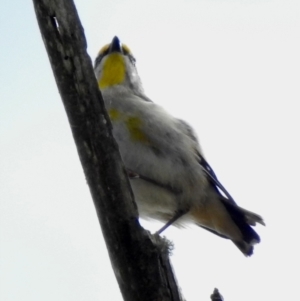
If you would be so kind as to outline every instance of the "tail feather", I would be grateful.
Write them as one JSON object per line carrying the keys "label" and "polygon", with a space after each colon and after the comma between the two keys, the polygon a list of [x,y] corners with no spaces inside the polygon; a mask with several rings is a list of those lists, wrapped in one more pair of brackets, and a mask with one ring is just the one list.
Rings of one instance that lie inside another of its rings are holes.
{"label": "tail feather", "polygon": [[257,214],[240,207],[238,207],[243,213],[244,214],[247,221],[249,225],[254,226],[256,226],[256,223],[258,223],[264,226],[265,226],[265,222],[264,222],[262,217],[261,216]]}
{"label": "tail feather", "polygon": [[260,219],[256,219],[257,214],[253,213],[226,201],[226,199],[222,198],[221,200],[227,211],[232,219],[240,230],[243,236],[243,240],[247,243],[252,245],[260,242],[260,238],[259,236],[254,230],[251,226],[256,224],[256,222],[262,221],[261,216]]}
{"label": "tail feather", "polygon": [[227,202],[223,200],[223,204],[226,208],[232,219],[240,230],[243,236],[243,241],[237,241],[233,240],[233,243],[247,256],[251,256],[253,253],[254,245],[260,242],[260,238],[258,234],[254,230],[251,226],[255,226],[256,222],[264,225],[262,218],[258,215],[242,208],[235,205]]}
{"label": "tail feather", "polygon": [[[242,253],[246,256],[251,256],[253,253],[253,249],[254,249],[253,245],[250,244],[243,241],[236,241],[232,240],[232,241]],[[227,236],[223,235],[219,233],[218,232],[206,227],[199,224],[198,225],[198,226],[216,235],[225,239],[231,239]]]}
{"label": "tail feather", "polygon": [[254,249],[253,245],[247,243],[242,241],[233,241],[233,242],[237,247],[245,256],[249,256],[253,255],[253,251]]}
{"label": "tail feather", "polygon": [[221,237],[230,239],[240,250],[245,256],[251,256],[253,253],[253,246],[260,242],[260,237],[251,226],[253,226],[257,223],[264,225],[264,221],[260,216],[238,206],[234,203],[229,201],[221,195],[213,195],[206,204],[205,208],[199,208],[192,211],[192,215],[196,223],[203,228]]}

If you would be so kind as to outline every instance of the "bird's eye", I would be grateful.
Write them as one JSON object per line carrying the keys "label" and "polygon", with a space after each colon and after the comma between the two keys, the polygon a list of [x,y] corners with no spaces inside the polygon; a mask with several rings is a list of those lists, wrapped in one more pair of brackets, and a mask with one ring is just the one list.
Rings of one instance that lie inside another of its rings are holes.
{"label": "bird's eye", "polygon": [[131,63],[135,66],[136,62],[136,60],[130,53],[128,56]]}
{"label": "bird's eye", "polygon": [[94,64],[94,68],[99,65],[104,56],[104,54],[99,54],[96,58]]}
{"label": "bird's eye", "polygon": [[122,51],[124,55],[128,55],[129,53],[126,48],[122,47]]}

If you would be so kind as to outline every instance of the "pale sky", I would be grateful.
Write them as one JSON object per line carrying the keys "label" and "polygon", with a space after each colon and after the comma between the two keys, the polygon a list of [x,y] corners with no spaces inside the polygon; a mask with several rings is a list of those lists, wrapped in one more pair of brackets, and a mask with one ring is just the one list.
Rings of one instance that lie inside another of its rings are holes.
{"label": "pale sky", "polygon": [[[93,61],[99,49],[116,35],[131,48],[137,60],[137,66],[147,95],[174,115],[187,121],[195,128],[206,156],[221,181],[239,205],[262,215],[268,227],[256,227],[262,239],[251,258],[245,258],[233,244],[196,227],[184,230],[170,228],[163,234],[175,244],[172,261],[179,284],[187,301],[209,300],[214,287],[218,287],[227,301],[294,300],[297,294],[300,250],[299,228],[299,192],[300,144],[299,140],[300,120],[299,114],[300,100],[300,0],[211,0],[111,1],[105,0],[91,1],[77,0],[76,4],[86,35],[89,53]],[[31,1],[1,1],[0,31],[1,55],[0,83],[0,299],[4,301],[75,301],[122,300],[109,260],[94,208],[78,157],[64,109],[57,90],[35,17]],[[141,222],[150,231],[156,231],[162,224]]]}

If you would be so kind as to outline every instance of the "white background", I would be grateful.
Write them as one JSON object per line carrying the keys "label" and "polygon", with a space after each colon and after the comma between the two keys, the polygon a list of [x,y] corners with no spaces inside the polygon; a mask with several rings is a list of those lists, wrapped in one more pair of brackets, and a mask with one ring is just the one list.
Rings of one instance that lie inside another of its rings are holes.
{"label": "white background", "polygon": [[[233,244],[196,227],[185,230],[170,228],[164,234],[176,244],[172,259],[178,280],[187,301],[208,300],[214,287],[218,287],[227,301],[294,300],[297,296],[300,246],[299,237],[299,146],[300,18],[300,4],[298,0],[215,0],[111,1],[105,0],[91,1],[77,0],[76,5],[86,33],[89,54],[94,59],[99,49],[116,35],[131,48],[137,59],[137,66],[148,96],[176,116],[186,120],[196,129],[208,160],[224,185],[240,205],[261,214],[265,219],[267,227],[256,227],[262,239],[251,258],[245,258]],[[4,301],[122,300],[109,260],[88,188],[82,170],[64,110],[54,80],[35,17],[31,1],[17,1],[1,0],[0,25],[0,84],[0,299]],[[141,222],[153,232],[162,225]]]}

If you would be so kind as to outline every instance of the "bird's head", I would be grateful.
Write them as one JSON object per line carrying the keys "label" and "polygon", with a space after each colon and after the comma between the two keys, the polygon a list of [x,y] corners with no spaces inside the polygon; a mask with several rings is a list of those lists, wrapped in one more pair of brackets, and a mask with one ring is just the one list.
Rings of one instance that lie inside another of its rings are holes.
{"label": "bird's head", "polygon": [[136,61],[129,48],[125,44],[121,44],[119,38],[115,36],[110,44],[103,46],[100,50],[95,60],[94,67],[95,73],[98,83],[100,89],[102,90],[106,89],[113,88],[120,85],[138,92],[142,92],[143,91],[140,79],[137,72],[135,65]]}

